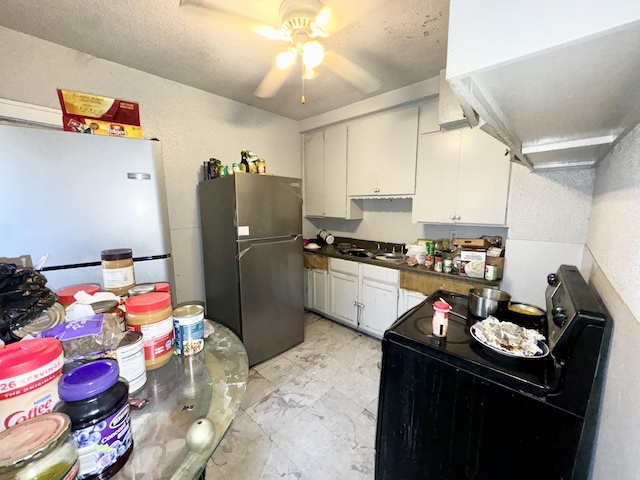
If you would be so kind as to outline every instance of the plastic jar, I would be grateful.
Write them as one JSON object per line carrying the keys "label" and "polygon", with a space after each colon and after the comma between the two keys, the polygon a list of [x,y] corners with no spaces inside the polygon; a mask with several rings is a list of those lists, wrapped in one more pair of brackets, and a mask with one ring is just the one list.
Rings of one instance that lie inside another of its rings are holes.
{"label": "plastic jar", "polygon": [[154,292],[131,297],[125,301],[127,330],[143,333],[143,340],[146,369],[151,370],[164,366],[170,359],[173,353],[174,337],[172,308],[170,294],[161,292]]}
{"label": "plastic jar", "polygon": [[155,290],[155,291],[160,292],[171,293],[170,284],[167,282],[156,282],[155,284],[154,282]]}
{"label": "plastic jar", "polygon": [[60,399],[64,402],[56,408],[71,418],[71,429],[79,458],[80,466],[78,479],[104,480],[112,477],[122,468],[130,456],[133,446],[128,398],[128,387],[127,382],[119,378],[119,371],[117,362],[113,360],[98,360],[77,367],[61,376],[58,387]]}
{"label": "plastic jar", "polygon": [[132,249],[121,248],[123,249],[113,249],[101,251],[103,281],[104,289],[117,295],[123,295],[127,293],[129,289],[135,285],[135,279],[132,254]]}
{"label": "plastic jar", "polygon": [[59,302],[62,306],[66,307],[70,305],[76,301],[74,296],[81,291],[85,291],[88,295],[93,295],[101,290],[101,286],[98,284],[81,284],[65,287],[55,291],[59,298]]}
{"label": "plastic jar", "polygon": [[3,388],[0,392],[0,431],[14,426],[36,416],[51,412],[58,401],[58,382],[64,362],[62,344],[55,338],[44,338],[24,341],[8,345],[0,349],[0,384]]}
{"label": "plastic jar", "polygon": [[197,304],[189,304],[177,308],[173,311],[173,315],[175,342],[176,351],[180,354],[186,356],[193,355],[203,350],[204,346],[204,307]]}
{"label": "plastic jar", "polygon": [[433,305],[434,310],[432,322],[432,332],[434,336],[441,337],[446,337],[448,329],[448,313],[450,310],[450,305],[442,301],[436,301]]}
{"label": "plastic jar", "polygon": [[77,478],[79,464],[76,449],[70,435],[70,420],[68,416],[62,413],[50,413],[30,419],[0,433],[0,480],[72,480]]}

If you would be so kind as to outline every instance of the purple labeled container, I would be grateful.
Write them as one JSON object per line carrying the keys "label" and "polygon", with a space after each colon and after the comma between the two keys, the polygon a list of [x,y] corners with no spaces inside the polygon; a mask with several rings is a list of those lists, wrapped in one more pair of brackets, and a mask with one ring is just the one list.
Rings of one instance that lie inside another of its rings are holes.
{"label": "purple labeled container", "polygon": [[77,367],[61,376],[58,386],[59,397],[63,402],[55,409],[68,415],[71,420],[71,429],[78,454],[80,466],[78,479],[103,480],[111,478],[122,468],[130,456],[133,446],[128,399],[128,383],[119,376],[119,370],[117,362],[113,360],[97,360]]}

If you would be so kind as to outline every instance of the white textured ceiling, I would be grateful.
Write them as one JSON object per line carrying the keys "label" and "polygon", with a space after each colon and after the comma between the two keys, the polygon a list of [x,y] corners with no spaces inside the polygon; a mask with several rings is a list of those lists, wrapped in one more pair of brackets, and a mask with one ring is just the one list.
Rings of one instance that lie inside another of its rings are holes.
{"label": "white textured ceiling", "polygon": [[[363,67],[382,81],[382,87],[373,94],[365,95],[324,67],[316,79],[305,81],[306,104],[300,104],[301,81],[294,71],[275,98],[263,99],[254,96],[253,92],[273,63],[276,55],[287,47],[283,42],[270,40],[246,30],[222,15],[196,15],[179,7],[179,0],[96,0],[81,2],[77,0],[60,0],[45,2],[38,0],[5,0],[0,3],[0,25],[61,45],[203,90],[297,120],[311,117],[387,91],[393,90],[435,76],[445,66],[448,17],[448,0],[391,0],[322,41],[327,49],[334,50]],[[251,17],[261,22],[277,26],[280,0],[209,0],[212,5]],[[367,0],[343,0],[347,2],[362,2]]]}

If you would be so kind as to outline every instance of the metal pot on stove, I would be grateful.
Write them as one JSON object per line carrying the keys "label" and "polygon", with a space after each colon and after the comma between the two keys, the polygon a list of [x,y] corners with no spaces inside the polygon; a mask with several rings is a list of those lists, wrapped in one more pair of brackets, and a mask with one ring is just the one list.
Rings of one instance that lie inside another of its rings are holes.
{"label": "metal pot on stove", "polygon": [[499,314],[507,310],[512,296],[506,292],[493,288],[475,288],[469,290],[468,305],[468,309],[470,314],[480,319],[484,319],[489,316]]}

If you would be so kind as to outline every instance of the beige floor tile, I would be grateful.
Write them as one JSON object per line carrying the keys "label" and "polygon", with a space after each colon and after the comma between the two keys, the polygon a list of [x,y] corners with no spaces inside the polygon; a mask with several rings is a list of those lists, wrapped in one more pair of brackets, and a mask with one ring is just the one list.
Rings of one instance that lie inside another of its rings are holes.
{"label": "beige floor tile", "polygon": [[258,372],[272,385],[279,387],[294,379],[303,373],[304,371],[301,367],[285,357],[280,356],[269,362],[263,368],[259,368]]}
{"label": "beige floor tile", "polygon": [[250,454],[239,464],[229,472],[224,475],[221,480],[303,480],[305,478],[301,471],[288,457],[282,450],[269,439],[265,439],[255,446]]}
{"label": "beige floor tile", "polygon": [[246,390],[241,402],[241,408],[246,410],[246,409],[277,389],[277,386],[273,385],[257,371],[254,369],[250,369]]}

